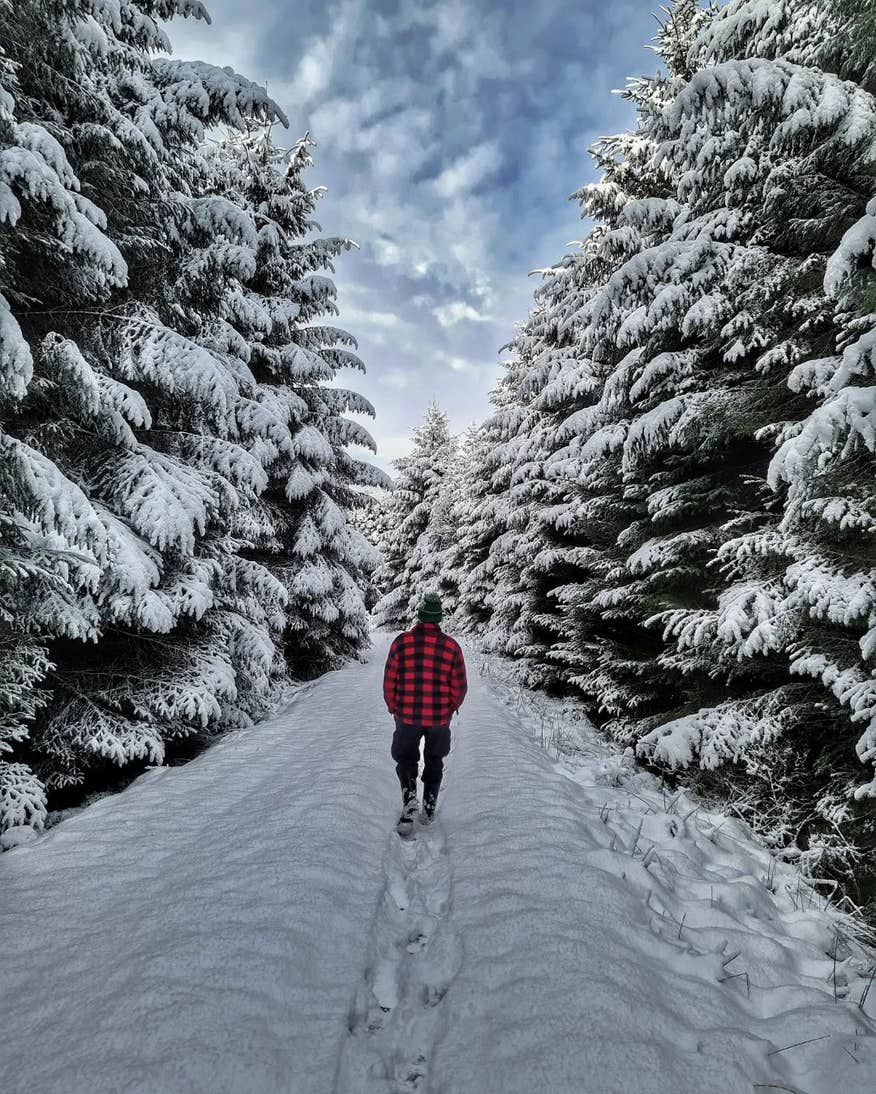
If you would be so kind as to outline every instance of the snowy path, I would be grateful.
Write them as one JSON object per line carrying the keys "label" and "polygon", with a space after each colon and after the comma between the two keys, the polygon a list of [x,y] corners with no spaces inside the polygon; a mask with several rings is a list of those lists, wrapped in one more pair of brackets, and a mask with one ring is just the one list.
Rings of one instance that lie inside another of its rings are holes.
{"label": "snowy path", "polygon": [[234,734],[186,767],[151,771],[120,796],[105,799],[54,828],[36,843],[0,856],[0,1088],[3,1094],[409,1094],[729,1094],[774,1089],[814,1094],[870,1092],[876,1083],[873,1025],[858,1006],[866,965],[839,944],[827,914],[802,905],[789,870],[772,871],[769,858],[741,829],[679,800],[664,801],[653,778],[629,769],[595,740],[577,766],[552,761],[470,658],[472,691],[458,723],[437,822],[404,842],[393,833],[398,791],[388,752],[390,729],[378,689],[386,640],[380,637],[369,665],[354,665],[308,686],[285,713],[255,729]]}
{"label": "snowy path", "polygon": [[154,770],[120,795],[102,800],[51,830],[38,844],[0,855],[0,1089],[3,1094],[139,1094],[313,1092],[330,1090],[347,1008],[382,885],[382,862],[396,795],[395,775],[385,762],[386,718],[373,698],[373,668],[354,666],[305,689],[286,713],[264,726],[234,734],[185,767]]}
{"label": "snowy path", "polygon": [[447,1009],[439,1006],[453,983],[462,959],[462,944],[453,924],[452,883],[448,849],[439,823],[419,829],[415,840],[392,838],[385,863],[386,886],[375,920],[365,974],[358,988],[348,1024],[351,1035],[342,1048],[334,1089],[337,1094],[346,1094],[387,1091],[409,1092],[428,1089],[435,1046],[442,1033]]}

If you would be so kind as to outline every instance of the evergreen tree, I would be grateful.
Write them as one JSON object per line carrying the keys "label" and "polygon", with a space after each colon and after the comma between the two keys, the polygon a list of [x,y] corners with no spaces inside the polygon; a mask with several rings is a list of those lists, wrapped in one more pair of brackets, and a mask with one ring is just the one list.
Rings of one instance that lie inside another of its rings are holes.
{"label": "evergreen tree", "polygon": [[[168,45],[155,19],[179,12],[201,14],[200,4],[128,4],[117,20],[108,8],[92,16],[89,4],[16,4],[12,26],[24,131],[32,136],[43,118],[51,119],[52,136],[32,138],[70,174],[70,187],[76,194],[75,229],[108,273],[83,281],[38,237],[16,231],[16,317],[34,353],[34,378],[6,427],[17,444],[27,443],[86,496],[94,550],[75,576],[75,600],[60,606],[52,596],[42,597],[33,626],[52,638],[52,696],[32,746],[39,769],[52,789],[82,782],[89,768],[163,758],[166,741],[220,724],[239,713],[233,646],[210,610],[214,606],[221,548],[215,535],[251,484],[241,479],[239,465],[205,438],[227,436],[241,390],[231,362],[198,343],[193,312],[170,294],[192,232],[211,211],[200,202],[198,144],[209,124],[278,115],[262,90],[227,71],[153,59],[149,54]],[[58,41],[36,31],[45,18],[57,22]],[[31,520],[34,502],[17,506]],[[240,227],[232,215],[227,230]]]}
{"label": "evergreen tree", "polygon": [[[75,614],[77,580],[93,579],[102,539],[95,514],[81,490],[27,442],[11,433],[5,424],[16,411],[33,379],[34,355],[17,316],[20,301],[40,300],[29,272],[32,267],[55,274],[56,285],[73,284],[86,299],[93,300],[124,277],[124,263],[119,252],[102,232],[100,214],[81,198],[79,183],[61,146],[44,126],[22,117],[23,89],[14,60],[0,51],[0,402],[4,423],[0,428],[0,671],[0,833],[14,825],[42,823],[46,806],[44,788],[27,764],[9,758],[24,746],[30,723],[48,697],[39,688],[50,668],[46,636],[61,631]],[[12,4],[0,2],[0,27],[5,32],[13,15]],[[9,43],[12,37],[3,32],[0,42]]]}
{"label": "evergreen tree", "polygon": [[380,546],[387,534],[389,526],[388,492],[384,489],[366,489],[358,494],[355,505],[350,514],[350,526],[361,534],[375,552],[375,566],[368,574],[364,589],[364,606],[371,612],[380,598],[377,583],[380,559]]}
{"label": "evergreen tree", "polygon": [[482,428],[473,425],[460,440],[448,469],[447,488],[439,502],[429,530],[436,574],[435,589],[441,595],[446,614],[453,617],[454,626],[462,630],[471,627],[469,616],[476,607],[463,591],[462,584],[468,571],[473,569],[483,558],[497,533],[488,509],[489,485],[484,483],[480,476],[485,458],[486,434]]}
{"label": "evergreen tree", "polygon": [[380,544],[386,535],[389,526],[388,519],[388,493],[383,490],[365,490],[358,496],[356,505],[351,514],[351,523],[366,539],[375,549],[379,549]]}
{"label": "evergreen tree", "polygon": [[832,17],[830,29],[842,26],[843,34],[830,37],[824,36],[820,42],[822,65],[826,70],[835,72],[844,78],[853,80],[870,93],[876,93],[876,61],[873,56],[876,45],[876,3],[872,0],[826,0],[825,8]]}
{"label": "evergreen tree", "polygon": [[[657,145],[639,133],[604,139],[593,151],[605,174],[601,182],[578,193],[585,212],[601,222],[576,252],[547,273],[529,321],[512,347],[514,354],[508,385],[511,392],[510,436],[505,447],[504,500],[513,534],[507,538],[496,615],[488,627],[492,645],[525,660],[527,679],[548,684],[564,679],[579,686],[594,703],[607,702],[609,711],[647,700],[647,684],[630,664],[649,665],[655,644],[646,634],[639,657],[629,648],[628,607],[622,603],[592,602],[590,623],[600,630],[585,639],[580,615],[621,563],[612,555],[617,536],[631,518],[632,500],[621,487],[618,442],[623,426],[608,409],[613,390],[606,381],[628,352],[612,338],[597,339],[586,322],[587,310],[599,304],[599,292],[628,261],[665,239],[680,208],[671,193],[666,168],[656,160]],[[659,79],[633,82],[627,94],[643,109],[660,110],[675,86]],[[700,17],[695,5],[687,4],[664,35],[666,55],[678,56],[681,26],[689,38]],[[618,669],[611,686],[593,654],[599,650]],[[599,405],[603,387],[608,399]]]}
{"label": "evergreen tree", "polygon": [[[748,412],[742,422],[754,444],[767,450],[747,472],[763,500],[755,496],[724,525],[714,560],[723,572],[714,603],[664,614],[665,637],[674,641],[673,661],[683,669],[696,661],[719,682],[728,681],[727,694],[697,695],[699,709],[649,733],[641,747],[674,765],[695,759],[706,771],[733,762],[756,779],[750,815],[778,842],[790,843],[813,867],[850,870],[858,853],[848,841],[862,836],[850,798],[855,754],[839,717],[805,681],[807,673],[832,685],[836,674],[851,669],[825,622],[836,616],[831,590],[859,569],[860,540],[854,532],[836,535],[843,519],[840,499],[830,497],[830,475],[809,485],[829,495],[802,507],[800,490],[771,497],[767,485],[778,487],[812,427],[800,423],[806,412],[800,393],[823,384],[830,369],[822,355],[842,330],[832,321],[830,252],[870,190],[866,166],[873,137],[873,101],[867,93],[816,68],[814,51],[829,35],[811,45],[809,66],[794,65],[783,59],[722,60],[710,49],[716,67],[678,98],[678,107],[688,118],[684,138],[690,143],[694,116],[711,121],[714,85],[733,72],[735,95],[722,114],[727,132],[746,139],[745,161],[754,165],[743,197],[724,199],[751,219],[746,252],[734,256],[733,272],[752,255],[762,274],[752,290],[742,283],[743,318],[752,320],[759,344],[749,350],[756,375],[747,381],[738,406]],[[727,189],[737,164],[714,167]],[[810,535],[788,534],[802,515]],[[814,617],[815,636],[805,637],[805,618]],[[782,447],[769,472],[766,467],[776,442]],[[849,701],[842,685],[835,692],[841,701]],[[714,20],[720,41],[721,15]]]}
{"label": "evergreen tree", "polygon": [[251,448],[257,453],[269,480],[257,504],[248,508],[239,533],[249,541],[245,555],[266,565],[285,588],[283,629],[287,658],[297,671],[318,672],[361,650],[368,631],[363,593],[377,554],[347,518],[361,497],[357,488],[386,486],[388,479],[374,467],[352,458],[345,449],[350,443],[375,450],[371,435],[343,412],[374,413],[370,403],[360,395],[332,383],[343,368],[365,369],[351,348],[355,342],[344,330],[313,322],[321,316],[336,313],[334,284],[320,271],[332,268],[332,259],[352,245],[348,240],[311,236],[316,225],[311,219],[322,190],[306,188],[301,174],[311,165],[310,140],[305,137],[288,154],[274,147],[268,128],[224,141],[215,155],[218,174],[237,206],[250,210],[258,242],[244,292],[223,293],[230,313],[223,319],[240,338],[256,385],[246,417],[262,422],[259,438]]}
{"label": "evergreen tree", "polygon": [[410,625],[423,592],[433,591],[438,559],[429,544],[429,526],[438,506],[444,504],[448,482],[448,471],[455,454],[455,440],[449,432],[447,416],[434,401],[427,409],[422,425],[413,431],[411,454],[393,462],[398,474],[388,506],[388,529],[381,546],[382,564],[376,578],[382,595],[373,612],[378,625],[397,629]]}
{"label": "evergreen tree", "polygon": [[[195,0],[134,0],[119,7],[82,0],[0,0],[0,38],[9,54],[0,60],[0,243],[0,393],[4,419],[0,437],[0,640],[6,685],[0,705],[0,829],[44,819],[45,791],[79,783],[101,768],[162,759],[169,741],[248,720],[264,708],[270,685],[286,668],[277,644],[284,634],[298,673],[328,664],[360,647],[365,631],[359,582],[371,563],[368,549],[346,527],[343,511],[355,484],[374,477],[344,452],[344,444],[368,442],[367,434],[341,416],[344,408],[369,409],[361,398],[328,385],[337,368],[360,362],[337,346],[350,337],[307,321],[331,307],[331,283],[315,274],[345,242],[299,242],[317,193],[305,190],[298,174],[308,161],[304,142],[295,151],[295,167],[285,171],[261,126],[283,116],[262,89],[228,70],[158,58],[169,47],[159,20],[206,13]],[[284,487],[306,468],[317,469],[308,497],[320,540],[297,567],[322,566],[332,588],[298,595],[274,555],[287,550],[290,521],[279,500]],[[231,150],[218,158],[201,147],[208,129],[223,124],[247,133],[255,156],[243,186]],[[310,616],[306,648],[288,641],[288,633]]]}
{"label": "evergreen tree", "polygon": [[[868,197],[873,101],[868,92],[831,74],[831,50],[840,30],[828,5],[785,0],[772,6],[744,1],[704,11],[692,0],[678,0],[657,39],[667,74],[628,85],[639,114],[636,134],[599,142],[594,151],[604,178],[577,195],[596,225],[579,249],[547,274],[504,387],[524,432],[507,443],[498,472],[484,454],[480,473],[499,486],[497,504],[517,542],[489,549],[494,607],[483,627],[492,645],[523,659],[530,679],[578,693],[614,736],[663,764],[735,771],[722,788],[745,798],[737,805],[813,868],[846,868],[857,853],[848,840],[862,834],[852,806],[854,743],[841,729],[841,704],[861,723],[870,718],[866,633],[868,572],[862,568],[860,529],[866,525],[864,451],[873,450],[859,396],[846,391],[869,367],[860,267],[872,257],[872,226],[851,227]],[[834,711],[804,676],[821,677],[836,699]],[[871,729],[857,743],[861,759],[874,758]],[[819,392],[824,404],[808,419],[806,391]],[[864,59],[843,61],[845,76],[865,71]],[[824,359],[837,335],[846,356]],[[840,254],[829,257],[848,228]]]}
{"label": "evergreen tree", "polygon": [[525,574],[527,562],[538,549],[538,526],[533,517],[534,505],[545,487],[538,461],[544,416],[536,404],[538,374],[533,372],[529,350],[535,341],[529,335],[539,321],[537,313],[510,348],[515,354],[506,365],[506,373],[490,397],[496,410],[469,441],[460,516],[459,574],[455,577],[460,588],[457,615],[462,625],[479,631],[486,648],[512,656],[519,656],[527,638],[527,593]]}

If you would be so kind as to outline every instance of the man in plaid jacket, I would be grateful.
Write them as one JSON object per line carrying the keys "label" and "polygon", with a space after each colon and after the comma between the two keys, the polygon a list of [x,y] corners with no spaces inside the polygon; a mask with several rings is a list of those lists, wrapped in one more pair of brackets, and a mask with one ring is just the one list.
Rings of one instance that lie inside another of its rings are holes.
{"label": "man in plaid jacket", "polygon": [[423,810],[426,820],[432,819],[443,772],[443,761],[450,749],[450,719],[460,708],[467,691],[466,669],[462,652],[458,644],[441,630],[442,606],[438,596],[432,593],[425,596],[418,612],[418,622],[412,629],[397,636],[391,645],[385,668],[383,685],[385,702],[396,723],[392,744],[392,754],[403,793],[403,811],[399,823],[399,831],[411,830],[417,803],[416,783],[421,739],[425,737],[423,783]]}

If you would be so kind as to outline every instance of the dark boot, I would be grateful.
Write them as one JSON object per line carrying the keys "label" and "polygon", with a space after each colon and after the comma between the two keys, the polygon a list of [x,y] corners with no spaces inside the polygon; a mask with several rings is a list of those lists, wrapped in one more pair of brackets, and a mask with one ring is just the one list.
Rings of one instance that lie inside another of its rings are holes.
{"label": "dark boot", "polygon": [[415,789],[405,789],[403,792],[403,806],[401,814],[397,823],[397,830],[400,835],[408,835],[412,831],[415,817],[417,812],[417,797]]}
{"label": "dark boot", "polygon": [[437,804],[437,789],[424,788],[423,805],[423,818],[426,823],[432,822]]}

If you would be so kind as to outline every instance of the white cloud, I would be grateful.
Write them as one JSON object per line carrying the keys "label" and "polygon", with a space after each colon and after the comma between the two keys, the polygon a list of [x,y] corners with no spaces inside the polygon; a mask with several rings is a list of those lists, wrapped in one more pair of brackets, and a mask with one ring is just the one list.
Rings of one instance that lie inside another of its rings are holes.
{"label": "white cloud", "polygon": [[314,43],[309,52],[302,57],[292,81],[293,95],[307,99],[312,99],[323,93],[330,85],[332,72],[331,57],[331,43],[326,39]]}
{"label": "white cloud", "polygon": [[449,167],[444,170],[433,182],[433,187],[438,195],[445,198],[451,198],[471,190],[483,182],[501,166],[501,155],[497,142],[491,141],[480,145],[467,154],[459,158]]}
{"label": "white cloud", "polygon": [[462,301],[453,301],[434,309],[434,315],[442,327],[452,326],[464,320],[475,322],[490,322],[490,317],[483,314],[466,302]]}
{"label": "white cloud", "polygon": [[[366,5],[360,0],[343,0],[331,7],[331,15],[326,33],[306,36],[301,44],[301,55],[289,88],[291,100],[295,102],[312,102],[327,92],[333,85],[336,69],[348,59],[354,42],[362,29],[362,22],[366,12]],[[276,7],[270,0],[249,0],[249,6]]]}
{"label": "white cloud", "polygon": [[435,21],[436,45],[441,49],[451,49],[463,46],[472,33],[471,22],[469,17],[470,11],[460,0],[446,0],[437,10]]}
{"label": "white cloud", "polygon": [[446,361],[454,372],[461,373],[476,374],[479,370],[477,364],[464,358],[455,356],[451,356]]}
{"label": "white cloud", "polygon": [[346,306],[343,311],[345,323],[385,328],[396,329],[406,325],[400,316],[393,312],[380,312],[372,310],[363,310]]}
{"label": "white cloud", "polygon": [[377,377],[377,381],[381,384],[401,390],[409,388],[415,376],[408,370],[397,368],[389,368],[391,369],[382,370]]}
{"label": "white cloud", "polygon": [[289,114],[294,136],[309,128],[318,143],[310,183],[329,187],[317,216],[328,234],[356,238],[363,250],[338,259],[339,324],[357,337],[369,375],[345,378],[374,402],[378,416],[373,428],[383,462],[408,450],[410,433],[432,397],[439,398],[457,429],[489,411],[488,388],[500,373],[499,348],[514,336],[514,325],[526,316],[534,286],[527,271],[559,260],[567,240],[584,232],[568,194],[592,175],[585,149],[597,135],[630,124],[630,104],[609,94],[631,71],[653,69],[653,61],[635,50],[651,37],[650,7],[637,0],[526,3],[522,0],[396,0],[332,0],[291,10],[287,0],[208,0],[215,26],[175,21],[171,27],[178,54],[231,65],[251,78],[266,80],[272,95]]}

